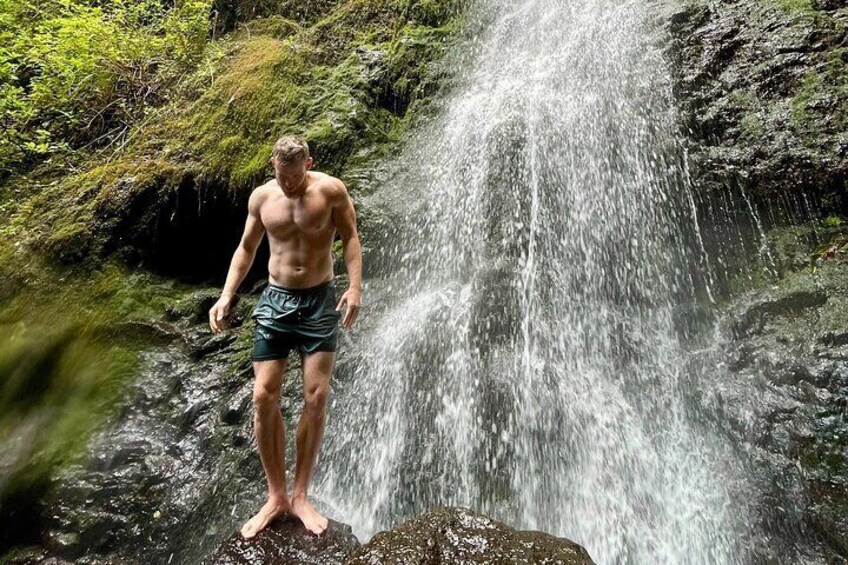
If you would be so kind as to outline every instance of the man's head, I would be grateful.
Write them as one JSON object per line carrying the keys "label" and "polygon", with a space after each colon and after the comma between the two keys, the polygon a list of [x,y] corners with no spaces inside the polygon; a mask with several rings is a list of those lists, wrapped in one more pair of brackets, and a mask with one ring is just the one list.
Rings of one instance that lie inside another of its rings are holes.
{"label": "man's head", "polygon": [[309,153],[308,146],[304,138],[298,135],[284,135],[278,139],[274,146],[270,162],[274,169],[277,182],[283,192],[287,194],[299,192],[306,179],[307,172],[312,166],[313,160]]}

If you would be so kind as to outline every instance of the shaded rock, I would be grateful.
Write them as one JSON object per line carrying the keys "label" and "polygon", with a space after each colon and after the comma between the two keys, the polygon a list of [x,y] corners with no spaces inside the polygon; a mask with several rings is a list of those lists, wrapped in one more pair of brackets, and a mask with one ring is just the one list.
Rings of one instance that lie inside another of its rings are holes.
{"label": "shaded rock", "polygon": [[722,396],[740,443],[756,446],[754,461],[764,472],[753,477],[771,477],[761,488],[778,500],[792,500],[798,510],[794,513],[775,509],[775,504],[763,504],[761,521],[784,528],[804,528],[827,562],[843,563],[848,556],[848,458],[848,358],[846,331],[848,327],[848,262],[832,259],[820,263],[815,271],[808,268],[789,274],[772,286],[756,289],[732,299],[724,312],[730,316],[724,325],[728,352],[728,368],[746,382],[755,384],[758,393],[752,398],[748,387],[724,388]]}
{"label": "shaded rock", "polygon": [[826,346],[832,347],[837,346],[848,345],[848,331],[840,332],[831,331],[825,333],[819,337],[819,342]]}
{"label": "shaded rock", "polygon": [[760,329],[769,317],[798,315],[803,310],[819,307],[827,303],[827,295],[819,291],[800,290],[780,296],[762,299],[747,308],[734,325],[734,331],[740,335]]}
{"label": "shaded rock", "polygon": [[147,440],[143,438],[138,438],[116,447],[114,451],[101,454],[97,457],[93,457],[90,463],[91,468],[100,471],[108,472],[116,468],[121,467],[143,460],[144,456],[151,451],[151,443]]}
{"label": "shaded rock", "polygon": [[178,329],[170,323],[156,320],[152,321],[145,321],[131,320],[108,327],[101,327],[96,330],[96,335],[105,337],[109,337],[130,340],[136,340],[147,344],[156,345],[164,345],[179,337]]}
{"label": "shaded rock", "polygon": [[684,8],[667,17],[666,28],[671,39],[667,52],[672,68],[675,95],[678,100],[683,131],[691,140],[689,152],[692,177],[707,218],[710,214],[710,202],[724,196],[737,200],[732,209],[745,210],[749,204],[769,220],[807,218],[822,213],[844,213],[848,206],[844,188],[848,173],[848,140],[844,137],[848,120],[848,70],[846,52],[848,9],[844,2],[763,2],[755,0],[712,2],[689,0]]}
{"label": "shaded rock", "polygon": [[193,426],[202,412],[208,409],[208,404],[204,399],[196,402],[181,413],[181,429],[187,429]]}
{"label": "shaded rock", "polygon": [[211,308],[220,297],[220,289],[205,289],[193,292],[167,308],[166,313],[171,320],[184,319],[193,324],[208,322],[208,313]]}
{"label": "shaded rock", "polygon": [[246,420],[246,416],[250,414],[252,401],[252,395],[253,383],[248,380],[237,393],[233,395],[228,403],[221,409],[220,413],[222,422],[228,425],[236,425],[240,424]]}
{"label": "shaded rock", "polygon": [[127,527],[128,519],[124,516],[102,511],[95,511],[84,514],[79,514],[83,526],[78,533],[61,529],[48,532],[47,548],[64,558],[75,559],[87,551],[104,552],[116,549],[118,541]]}
{"label": "shaded rock", "polygon": [[389,531],[376,534],[371,541],[354,551],[347,563],[351,565],[368,565],[378,563],[382,565],[418,563],[432,565],[466,563],[496,563],[529,564],[542,563],[580,565],[593,563],[585,549],[581,546],[566,539],[535,531],[517,531],[501,523],[467,509],[446,507],[436,509],[418,518],[408,521]]}
{"label": "shaded rock", "polygon": [[219,351],[236,341],[237,335],[231,333],[225,332],[218,334],[214,334],[207,339],[189,344],[188,351],[189,355],[194,359],[198,359],[211,353]]}
{"label": "shaded rock", "polygon": [[47,544],[51,551],[63,556],[72,558],[80,555],[85,551],[81,544],[78,534],[71,532],[57,532],[51,534],[48,538]]}
{"label": "shaded rock", "polygon": [[34,565],[39,564],[60,565],[64,565],[68,562],[54,558],[47,558],[47,552],[43,548],[35,546],[27,546],[14,549],[2,556],[4,565]]}
{"label": "shaded rock", "polygon": [[249,294],[259,296],[264,289],[267,285],[269,281],[263,278],[255,283],[250,289]]}
{"label": "shaded rock", "polygon": [[360,545],[349,526],[330,520],[327,530],[321,536],[316,536],[308,531],[298,519],[291,517],[286,517],[274,521],[254,538],[246,540],[238,532],[233,534],[212,557],[205,561],[206,565],[265,564],[286,565],[326,565],[343,564],[350,553]]}

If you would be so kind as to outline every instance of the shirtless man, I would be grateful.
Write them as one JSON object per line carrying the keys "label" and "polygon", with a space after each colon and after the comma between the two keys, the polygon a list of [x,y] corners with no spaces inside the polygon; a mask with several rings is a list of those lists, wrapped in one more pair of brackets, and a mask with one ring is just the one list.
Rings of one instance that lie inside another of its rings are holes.
{"label": "shirtless man", "polygon": [[[309,531],[321,534],[329,523],[307,500],[307,491],[324,433],[326,404],[335,357],[338,323],[345,309],[341,326],[348,329],[356,319],[360,308],[362,259],[353,203],[343,183],[330,175],[310,170],[313,163],[306,143],[301,136],[287,135],[277,140],[270,160],[276,178],[255,189],[250,196],[245,230],[231,263],[221,297],[209,312],[210,327],[216,334],[226,327],[236,289],[250,269],[264,233],[268,234],[270,247],[269,280],[251,316],[256,321],[252,355],[255,378],[253,393],[255,435],[268,486],[268,500],[258,512],[243,525],[241,532],[245,538],[253,537],[279,515],[289,513],[298,517]],[[287,498],[284,425],[279,405],[282,378],[289,352],[296,348],[302,357],[304,409],[297,428],[295,474],[291,498]],[[341,235],[350,285],[336,305],[332,281],[334,276],[331,247],[336,231]]]}

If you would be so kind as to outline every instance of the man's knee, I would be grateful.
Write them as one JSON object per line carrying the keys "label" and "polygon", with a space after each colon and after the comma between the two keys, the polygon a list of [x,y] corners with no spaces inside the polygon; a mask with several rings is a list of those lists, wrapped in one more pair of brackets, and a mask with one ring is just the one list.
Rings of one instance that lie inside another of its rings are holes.
{"label": "man's knee", "polygon": [[329,391],[329,387],[325,385],[317,385],[315,386],[307,387],[304,391],[304,395],[305,409],[311,412],[323,412],[326,407]]}
{"label": "man's knee", "polygon": [[258,408],[274,407],[278,405],[281,393],[281,388],[282,374],[285,369],[285,362],[275,361],[274,362],[254,363],[255,379],[253,390],[253,403]]}
{"label": "man's knee", "polygon": [[255,383],[253,391],[253,404],[258,409],[262,409],[274,407],[279,404],[280,396],[280,387],[267,384]]}

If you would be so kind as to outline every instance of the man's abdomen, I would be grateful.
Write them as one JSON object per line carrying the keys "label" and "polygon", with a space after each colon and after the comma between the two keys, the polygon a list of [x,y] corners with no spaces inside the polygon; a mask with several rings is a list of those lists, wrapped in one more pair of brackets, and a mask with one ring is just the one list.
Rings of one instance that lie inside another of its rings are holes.
{"label": "man's abdomen", "polygon": [[311,256],[301,253],[284,252],[276,253],[272,250],[268,265],[269,273],[269,282],[280,286],[292,288],[307,288],[315,286],[333,278],[333,265],[329,246],[319,254],[315,254]]}

